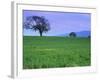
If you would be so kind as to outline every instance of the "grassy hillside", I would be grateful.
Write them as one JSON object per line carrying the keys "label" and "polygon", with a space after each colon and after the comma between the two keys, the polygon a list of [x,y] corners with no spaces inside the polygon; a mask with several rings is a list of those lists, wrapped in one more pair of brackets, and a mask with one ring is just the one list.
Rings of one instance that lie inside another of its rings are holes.
{"label": "grassy hillside", "polygon": [[67,67],[84,66],[89,66],[91,64],[90,59],[90,39],[88,38],[73,38],[57,37],[45,37],[29,36],[24,36],[23,39],[23,67],[24,69],[41,68],[45,68],[62,67]]}

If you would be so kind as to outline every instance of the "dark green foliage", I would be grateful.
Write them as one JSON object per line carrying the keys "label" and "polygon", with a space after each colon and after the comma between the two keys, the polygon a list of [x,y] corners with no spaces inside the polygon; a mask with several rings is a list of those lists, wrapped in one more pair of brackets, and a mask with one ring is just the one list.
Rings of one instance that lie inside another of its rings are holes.
{"label": "dark green foliage", "polygon": [[72,32],[68,34],[70,35],[68,36],[72,37],[76,37],[77,36],[75,32]]}

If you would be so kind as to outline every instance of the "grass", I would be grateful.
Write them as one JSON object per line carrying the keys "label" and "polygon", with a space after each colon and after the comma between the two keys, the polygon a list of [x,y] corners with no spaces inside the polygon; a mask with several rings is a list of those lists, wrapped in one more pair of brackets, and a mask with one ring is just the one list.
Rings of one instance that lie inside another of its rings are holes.
{"label": "grass", "polygon": [[91,64],[91,59],[90,55],[91,57],[90,50],[90,38],[74,38],[58,37],[46,37],[30,36],[24,36],[23,39],[23,68],[26,69],[43,68],[47,68],[64,67],[68,67],[85,66],[90,66]]}

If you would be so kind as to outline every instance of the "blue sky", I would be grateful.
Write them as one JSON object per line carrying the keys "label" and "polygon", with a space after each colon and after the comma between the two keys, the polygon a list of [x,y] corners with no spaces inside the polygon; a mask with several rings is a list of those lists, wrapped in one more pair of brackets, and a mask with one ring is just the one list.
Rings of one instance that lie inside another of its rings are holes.
{"label": "blue sky", "polygon": [[[50,31],[46,32],[48,33],[43,33],[44,36],[54,36],[62,34],[64,34],[72,32],[88,31],[90,31],[91,25],[91,14],[87,13],[82,13],[68,12],[55,12],[47,11],[49,12],[45,11],[37,11],[27,10],[23,10],[23,22],[25,22],[27,17],[32,16],[43,16],[48,20],[50,24],[50,29],[51,27]],[[23,35],[32,36],[39,36],[39,34],[37,30],[36,32],[28,29],[23,29],[24,31],[23,30]]]}

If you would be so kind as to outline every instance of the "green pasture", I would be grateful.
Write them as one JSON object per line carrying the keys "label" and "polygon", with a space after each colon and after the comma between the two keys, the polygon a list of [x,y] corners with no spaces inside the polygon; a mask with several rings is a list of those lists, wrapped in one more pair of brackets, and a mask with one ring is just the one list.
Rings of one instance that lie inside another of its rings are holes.
{"label": "green pasture", "polygon": [[60,37],[51,37],[43,36],[45,37],[33,36],[23,36],[23,68],[26,69],[46,68],[50,68],[65,67],[73,67],[86,66],[90,66],[91,64],[91,60],[90,43],[90,38],[76,38]]}

